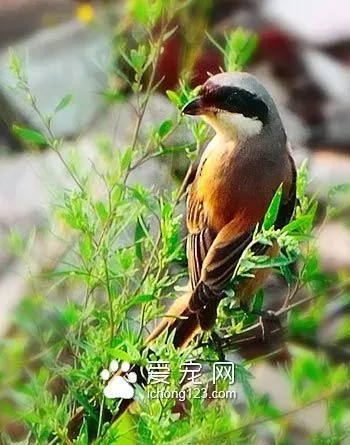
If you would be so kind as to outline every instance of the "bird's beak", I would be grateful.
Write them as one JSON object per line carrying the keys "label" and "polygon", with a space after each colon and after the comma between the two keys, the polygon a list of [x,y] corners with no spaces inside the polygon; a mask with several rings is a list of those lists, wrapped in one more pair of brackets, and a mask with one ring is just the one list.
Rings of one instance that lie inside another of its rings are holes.
{"label": "bird's beak", "polygon": [[205,111],[203,101],[201,96],[200,96],[186,104],[182,111],[183,114],[192,115],[197,115],[204,114]]}

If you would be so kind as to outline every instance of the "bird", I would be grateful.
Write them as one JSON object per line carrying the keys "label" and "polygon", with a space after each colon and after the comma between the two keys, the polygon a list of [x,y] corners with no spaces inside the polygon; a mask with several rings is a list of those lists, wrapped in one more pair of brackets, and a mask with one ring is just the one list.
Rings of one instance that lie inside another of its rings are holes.
{"label": "bird", "polygon": [[[296,203],[296,170],[291,151],[281,119],[273,99],[261,83],[253,75],[243,72],[213,74],[202,86],[197,97],[188,103],[182,110],[185,115],[200,116],[215,130],[215,135],[204,150],[193,181],[188,190],[186,222],[188,231],[187,250],[189,277],[189,289],[177,298],[166,314],[145,340],[144,347],[152,351],[152,343],[163,334],[168,335],[176,349],[184,348],[202,331],[208,331],[214,328],[219,303],[226,296],[225,290],[244,252],[252,242],[255,229],[261,223],[276,192],[282,184],[282,198],[275,224],[275,228],[281,228],[291,220]],[[260,269],[250,278],[240,283],[235,292],[235,296],[244,307],[250,302],[269,274],[270,270]],[[271,246],[253,244],[252,248],[257,254],[278,255],[277,243]],[[112,420],[117,420],[134,401],[123,398]],[[69,426],[70,436],[74,436],[83,415],[80,411],[72,420]],[[136,364],[133,368],[139,384],[146,386],[147,382],[142,367]],[[111,385],[120,373],[116,373],[109,381]]]}
{"label": "bird", "polygon": [[[290,145],[276,105],[270,94],[256,77],[246,72],[222,72],[208,78],[199,91],[198,96],[187,104],[182,111],[186,115],[199,116],[214,129],[215,135],[204,150],[194,179],[188,190],[186,223],[188,231],[187,244],[187,253],[190,282],[190,291],[177,299],[162,321],[149,336],[146,343],[151,343],[164,331],[171,332],[175,330],[173,341],[176,347],[186,346],[198,332],[211,330],[215,324],[218,305],[225,296],[225,289],[230,281],[245,249],[251,244],[256,226],[262,223],[269,206],[277,190],[282,185],[282,198],[275,226],[282,229],[292,218],[296,203],[296,182],[297,174]],[[271,271],[263,269],[256,272],[254,278],[247,279],[235,289],[235,296],[244,310],[249,310],[249,304]],[[272,247],[257,245],[252,246],[255,253],[276,256],[279,250],[276,241]]]}

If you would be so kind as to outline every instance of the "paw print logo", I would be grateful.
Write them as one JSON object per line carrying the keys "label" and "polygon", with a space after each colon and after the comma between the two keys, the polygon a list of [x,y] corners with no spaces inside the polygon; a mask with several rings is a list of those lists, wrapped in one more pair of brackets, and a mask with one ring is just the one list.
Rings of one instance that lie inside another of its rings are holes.
{"label": "paw print logo", "polygon": [[[127,362],[123,362],[119,368],[119,362],[116,360],[112,360],[109,366],[109,369],[103,369],[100,376],[103,381],[108,382],[103,391],[105,397],[109,399],[131,399],[134,397],[135,391],[134,387],[130,384],[135,384],[137,381],[137,377],[136,372],[130,371],[131,365]],[[116,375],[118,370],[120,370],[126,375]]]}

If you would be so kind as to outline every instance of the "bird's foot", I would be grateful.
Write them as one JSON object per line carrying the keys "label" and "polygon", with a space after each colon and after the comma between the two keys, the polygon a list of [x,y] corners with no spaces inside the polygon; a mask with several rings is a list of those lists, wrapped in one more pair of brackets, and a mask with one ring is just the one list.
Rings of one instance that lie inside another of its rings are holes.
{"label": "bird's foot", "polygon": [[260,316],[260,323],[262,331],[262,341],[268,344],[272,344],[276,338],[275,335],[276,337],[277,332],[281,332],[282,334],[282,326],[280,320],[277,315],[273,312],[273,316]]}
{"label": "bird's foot", "polygon": [[269,310],[260,310],[262,311],[257,311],[254,313],[264,319],[271,320],[269,321],[274,321],[279,323],[279,318],[275,311]]}
{"label": "bird's foot", "polygon": [[262,332],[262,338],[263,342],[268,343],[272,343],[273,338],[273,334],[282,329],[280,319],[275,311],[269,310],[254,310],[253,308],[251,311],[247,305],[241,304],[241,309],[248,314],[259,316],[259,321],[261,326]]}

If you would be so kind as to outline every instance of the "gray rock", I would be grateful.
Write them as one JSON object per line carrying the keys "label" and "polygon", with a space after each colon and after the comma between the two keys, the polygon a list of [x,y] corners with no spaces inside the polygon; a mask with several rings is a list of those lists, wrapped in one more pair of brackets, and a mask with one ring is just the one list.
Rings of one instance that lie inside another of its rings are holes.
{"label": "gray rock", "polygon": [[282,368],[277,368],[267,363],[259,363],[252,366],[250,372],[255,376],[251,383],[254,390],[259,394],[268,394],[270,402],[282,412],[292,412],[288,417],[291,426],[295,427],[308,433],[314,433],[322,430],[325,426],[327,418],[327,404],[323,401],[313,404],[293,413],[293,397],[291,385],[287,375],[283,372]]}
{"label": "gray rock", "polygon": [[299,117],[289,109],[287,107],[289,99],[289,95],[285,87],[274,75],[271,70],[271,67],[265,62],[256,65],[252,71],[252,72],[265,86],[273,98],[277,106],[289,140],[293,146],[305,143],[309,136],[309,132]]}
{"label": "gray rock", "polygon": [[292,1],[288,0],[267,0],[261,4],[263,5],[262,10],[265,16],[296,36],[301,39],[310,43],[322,44],[325,43],[332,43],[350,38],[350,30],[349,26],[350,16],[350,3],[346,0],[337,0],[336,4],[330,3],[329,0],[296,0]]}
{"label": "gray rock", "polygon": [[350,102],[347,106],[341,105],[335,105],[331,107],[328,107],[326,115],[326,120],[323,124],[313,127],[311,131],[312,137],[313,140],[318,141],[319,146],[325,145],[329,147],[333,146],[347,148],[348,152],[350,152]]}
{"label": "gray rock", "polygon": [[304,49],[301,54],[304,63],[307,69],[309,74],[319,87],[321,87],[330,100],[338,106],[350,106],[350,68],[338,62],[322,52],[310,49]]}
{"label": "gray rock", "polygon": [[[310,191],[313,193],[317,193],[318,197],[328,201],[328,193],[332,187],[342,184],[350,184],[350,157],[346,154],[326,150],[316,152],[311,156],[309,164],[310,184]],[[343,197],[340,193],[336,205],[343,204],[347,201],[348,203],[348,195],[344,194]]]}
{"label": "gray rock", "polygon": [[331,222],[322,227],[317,238],[317,244],[319,251],[322,269],[330,273],[337,273],[340,271],[350,271],[350,232],[349,228],[339,222]]}
{"label": "gray rock", "polygon": [[74,13],[75,7],[74,3],[70,0],[0,0],[0,46],[4,47],[9,44],[13,44],[14,41],[32,33],[36,30],[44,26],[48,26],[59,23],[71,18]]}
{"label": "gray rock", "polygon": [[[100,93],[106,86],[107,81],[105,73],[109,55],[109,49],[106,36],[76,21],[72,21],[51,29],[43,30],[31,37],[15,45],[14,50],[24,62],[31,89],[37,98],[38,107],[44,115],[53,111],[58,102],[67,94],[73,94],[73,99],[71,105],[56,116],[53,122],[53,130],[57,136],[66,137],[76,134],[86,128],[101,110],[103,103]],[[14,85],[14,81],[8,69],[1,69],[0,74],[0,84],[4,94],[9,102],[26,120],[33,127],[43,129],[43,125],[24,98],[17,92],[3,86],[8,85]],[[8,64],[8,53],[4,50],[0,55],[0,65],[5,68]]]}
{"label": "gray rock", "polygon": [[[64,188],[71,188],[75,186],[56,153],[49,150],[41,153],[1,157],[0,163],[0,320],[0,336],[5,334],[11,322],[10,312],[15,308],[27,291],[28,266],[25,262],[15,259],[7,249],[7,238],[11,227],[15,228],[25,235],[33,228],[48,229],[50,221],[51,205],[62,198]],[[115,142],[115,150],[119,150],[128,146],[135,122],[134,118],[127,105],[123,104],[105,114],[104,119],[92,127],[87,134],[72,143],[66,144],[62,151],[64,158],[69,159],[71,151],[80,158],[79,167],[80,172],[92,176],[94,196],[98,199],[103,198],[105,191],[104,185],[94,170],[94,166],[100,169],[101,160],[94,140],[101,134]],[[36,238],[28,261],[31,276],[37,276],[43,268],[56,261],[69,244],[71,234],[67,231],[58,238],[44,230]],[[155,190],[162,190],[170,185],[172,180],[168,165],[155,159],[149,162],[130,176],[130,183],[140,183]],[[156,95],[150,102],[142,129],[141,140],[145,139],[146,131],[162,122],[174,110],[166,99]],[[120,124],[115,129],[115,121]],[[58,231],[53,229],[54,234]]]}
{"label": "gray rock", "polygon": [[[110,135],[115,143],[117,147],[124,147],[130,143],[132,139],[134,127],[137,119],[135,108],[137,102],[135,96],[131,96],[128,100],[120,103],[115,106],[104,115],[100,117],[92,129],[92,133],[96,134],[98,133]],[[150,131],[157,129],[164,120],[175,119],[177,111],[173,105],[163,94],[155,93],[148,102],[142,121],[139,137],[139,141],[144,142],[147,138]],[[183,125],[175,132],[174,137],[169,138],[169,143],[183,144],[195,140],[185,125]]]}

